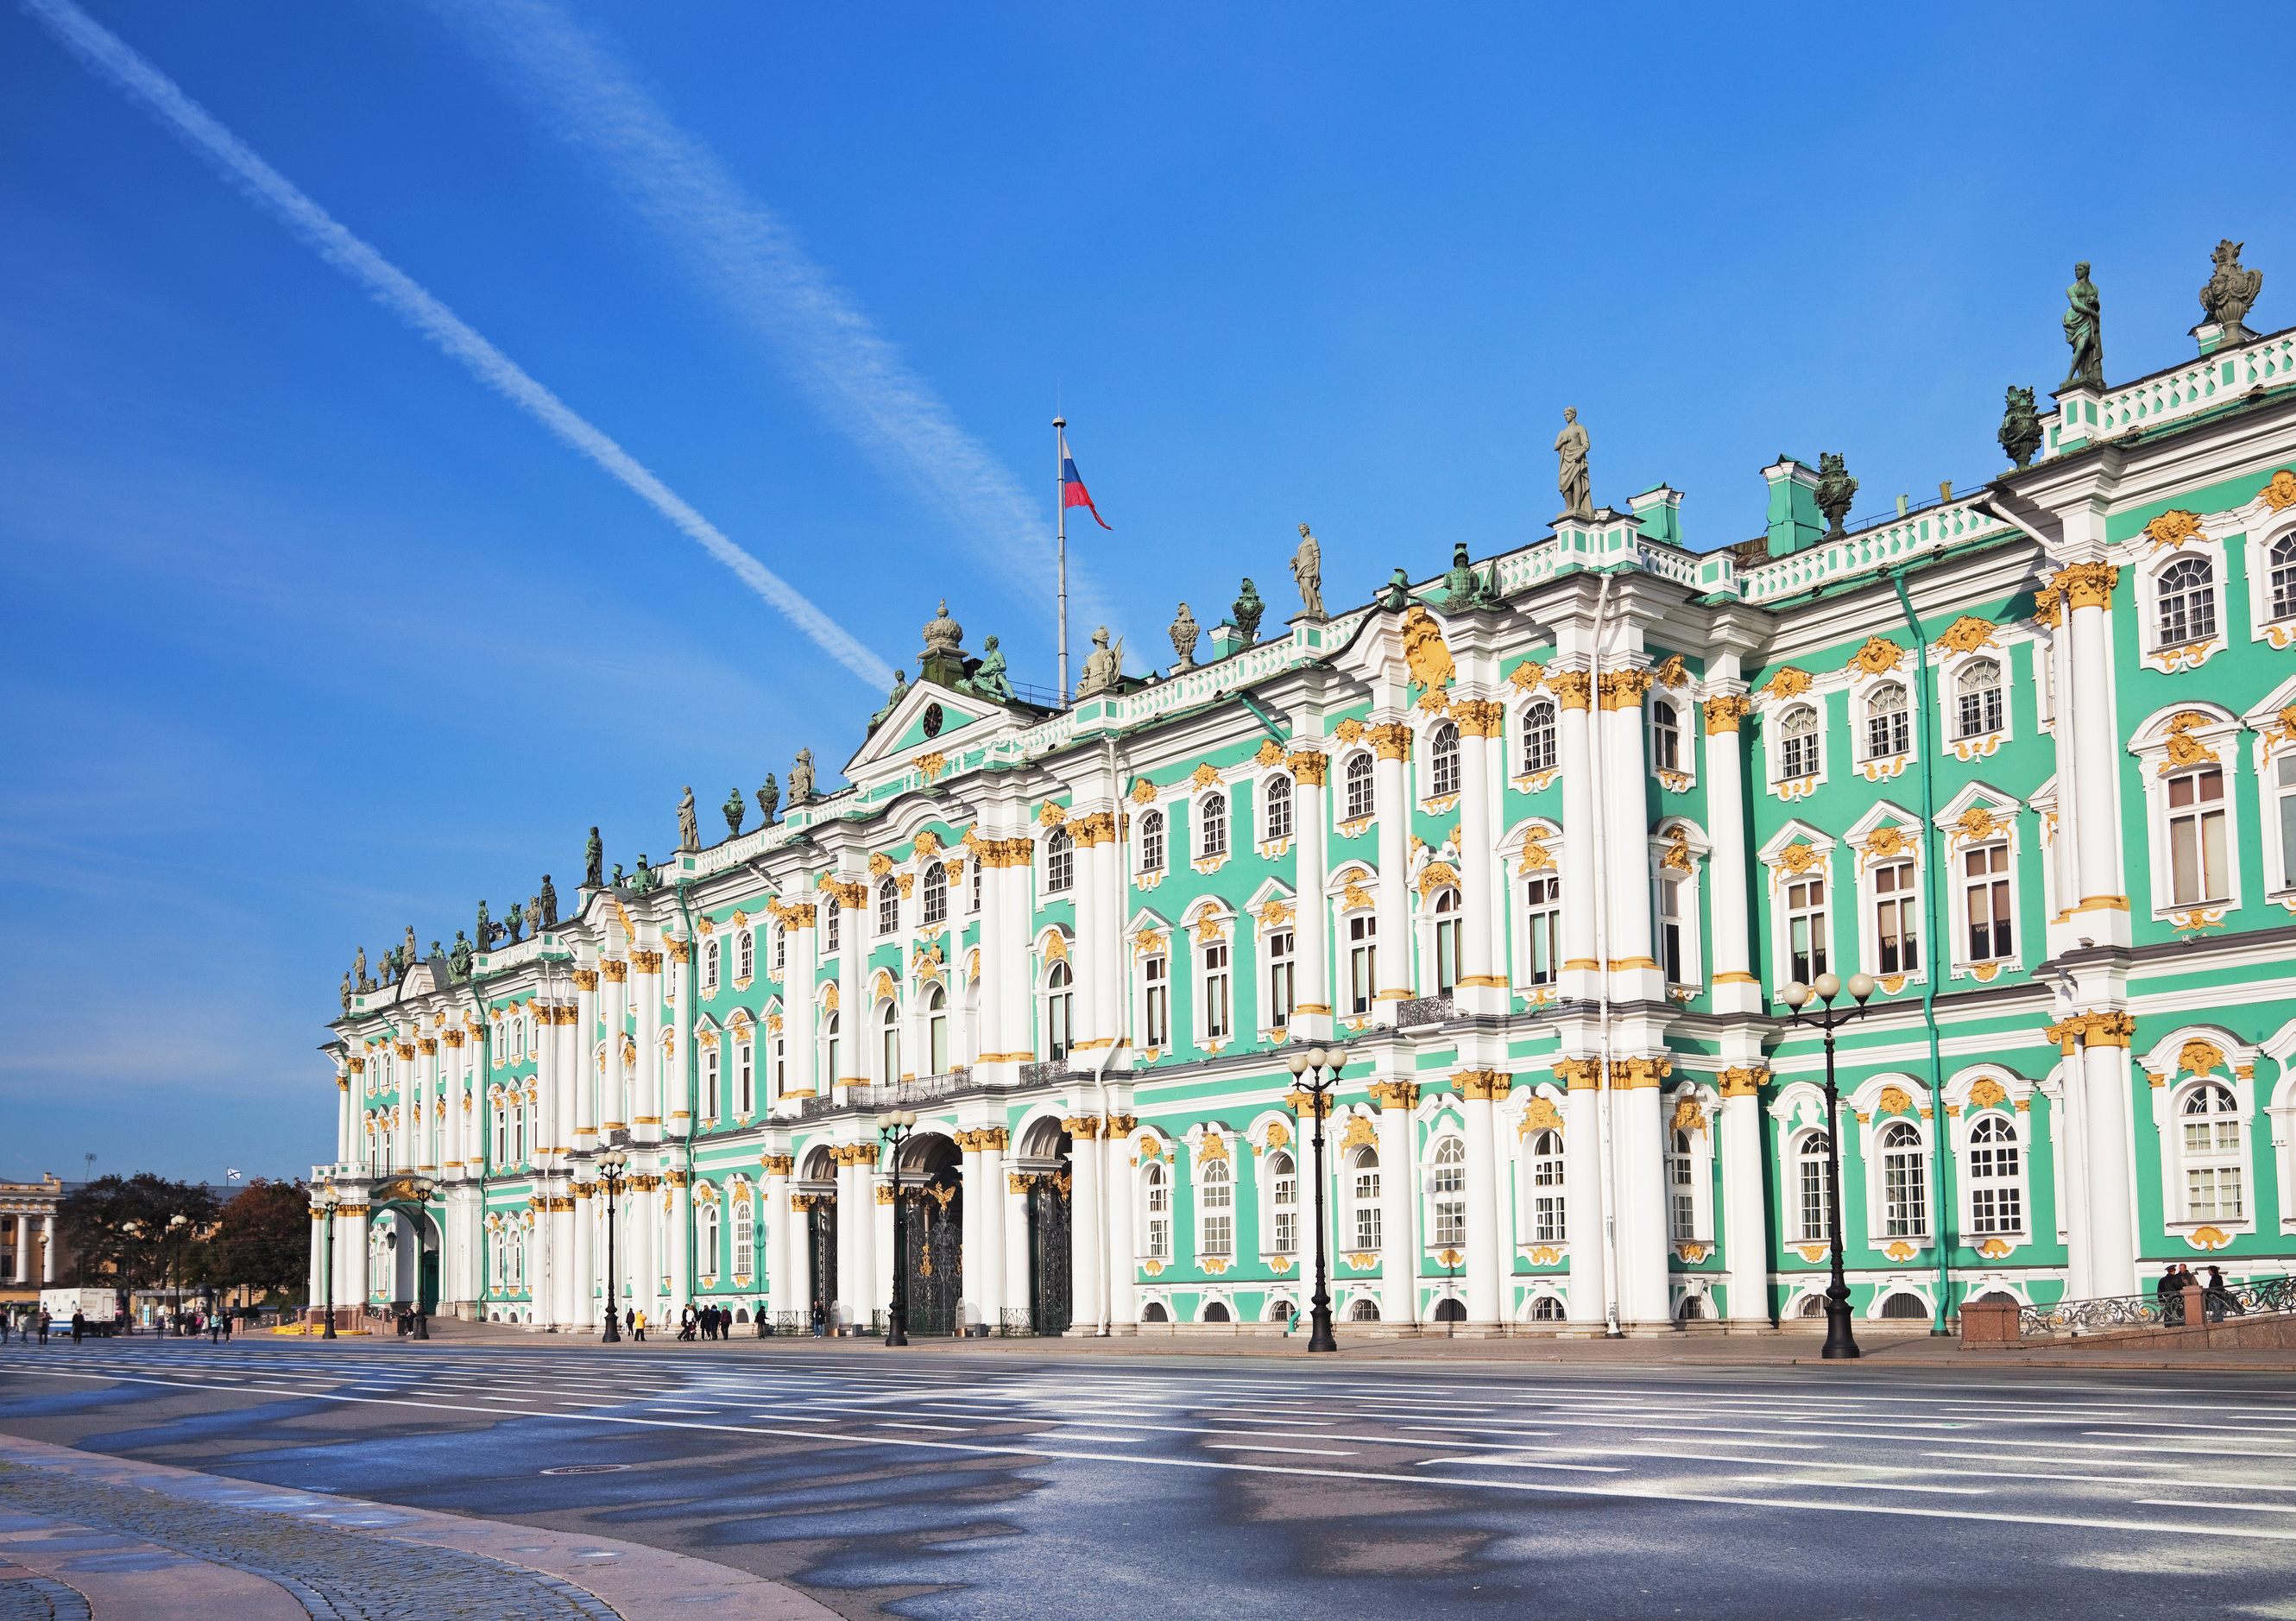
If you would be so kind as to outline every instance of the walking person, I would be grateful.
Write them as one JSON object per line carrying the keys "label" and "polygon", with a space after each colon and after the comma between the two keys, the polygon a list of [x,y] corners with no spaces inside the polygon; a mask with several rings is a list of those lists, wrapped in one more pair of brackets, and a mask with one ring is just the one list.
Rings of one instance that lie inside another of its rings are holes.
{"label": "walking person", "polygon": [[634,1340],[643,1342],[644,1339],[644,1331],[646,1321],[644,1313],[641,1310],[634,1310],[633,1314],[635,1325],[633,1332]]}
{"label": "walking person", "polygon": [[824,1302],[817,1298],[811,1305],[810,1319],[813,1336],[816,1338],[824,1337],[826,1329],[826,1314]]}
{"label": "walking person", "polygon": [[682,1342],[693,1341],[697,1337],[697,1314],[693,1304],[690,1301],[684,1306],[677,1339]]}
{"label": "walking person", "polygon": [[52,1314],[44,1306],[39,1312],[37,1322],[37,1325],[38,1343],[43,1346],[46,1345],[52,1321]]}
{"label": "walking person", "polygon": [[2210,1322],[2222,1322],[2227,1314],[2244,1315],[2244,1309],[2230,1293],[2226,1284],[2219,1266],[2212,1264],[2208,1269],[2208,1279],[2203,1296]]}
{"label": "walking person", "polygon": [[80,1307],[75,1306],[70,1320],[72,1342],[75,1346],[82,1343],[86,1325],[83,1313]]}

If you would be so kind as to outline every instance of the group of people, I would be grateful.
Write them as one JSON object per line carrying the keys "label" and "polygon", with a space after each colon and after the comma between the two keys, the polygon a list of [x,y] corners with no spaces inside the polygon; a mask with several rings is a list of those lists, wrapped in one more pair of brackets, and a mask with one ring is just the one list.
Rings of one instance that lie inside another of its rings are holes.
{"label": "group of people", "polygon": [[[734,1316],[730,1309],[714,1306],[696,1306],[689,1302],[684,1308],[676,1338],[681,1341],[731,1339]],[[635,1306],[621,1307],[618,1318],[616,1308],[609,1304],[606,1314],[631,1341],[645,1341],[648,1321],[645,1312]],[[761,1311],[758,1319],[758,1333],[761,1337],[769,1331]]]}
{"label": "group of people", "polygon": [[0,1344],[8,1343],[12,1330],[15,1339],[21,1342],[30,1343],[36,1335],[37,1343],[45,1345],[53,1319],[51,1314],[44,1308],[19,1314],[0,1314]]}
{"label": "group of people", "polygon": [[2202,1283],[2189,1265],[2180,1261],[2171,1264],[2156,1287],[2156,1295],[2161,1304],[2164,1324],[2183,1325],[2185,1320],[2185,1289],[2201,1289],[2203,1294],[2202,1306],[2206,1322],[2222,1322],[2226,1315],[2244,1315],[2244,1309],[2227,1289],[2220,1268],[2213,1264],[2207,1268],[2207,1281]]}

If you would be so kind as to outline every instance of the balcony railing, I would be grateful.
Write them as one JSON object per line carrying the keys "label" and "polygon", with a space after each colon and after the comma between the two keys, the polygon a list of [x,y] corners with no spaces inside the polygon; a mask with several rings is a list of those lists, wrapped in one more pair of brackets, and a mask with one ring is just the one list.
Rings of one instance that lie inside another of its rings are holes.
{"label": "balcony railing", "polygon": [[1434,996],[1414,998],[1400,1002],[1397,1006],[1396,1023],[1399,1029],[1446,1022],[1455,1016],[1455,998],[1450,993]]}
{"label": "balcony railing", "polygon": [[[2183,1290],[2165,1295],[2155,1293],[2061,1301],[2046,1305],[2021,1306],[2018,1328],[2021,1338],[2065,1336],[2070,1338],[2136,1328],[2185,1326],[2186,1313]],[[2296,1311],[2296,1277],[2278,1276],[2206,1291],[2203,1309],[2209,1322]]]}

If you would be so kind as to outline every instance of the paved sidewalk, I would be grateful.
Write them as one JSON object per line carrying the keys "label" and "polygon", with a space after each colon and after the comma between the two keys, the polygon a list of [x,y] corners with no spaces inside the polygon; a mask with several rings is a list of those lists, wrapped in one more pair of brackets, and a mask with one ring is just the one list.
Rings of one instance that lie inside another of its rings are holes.
{"label": "paved sidewalk", "polygon": [[306,1492],[283,1492],[234,1480],[0,1435],[0,1621],[80,1616],[141,1620],[187,1613],[184,1595],[196,1593],[198,1611],[263,1621],[400,1621],[409,1617],[469,1617],[495,1621],[652,1621],[690,1617],[697,1601],[729,1621],[828,1621],[832,1612],[783,1584],[699,1559],[631,1543]]}

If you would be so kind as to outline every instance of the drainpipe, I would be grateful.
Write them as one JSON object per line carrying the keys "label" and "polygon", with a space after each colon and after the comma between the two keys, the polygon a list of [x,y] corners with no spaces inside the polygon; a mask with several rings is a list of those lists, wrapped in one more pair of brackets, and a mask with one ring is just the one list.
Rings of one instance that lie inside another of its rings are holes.
{"label": "drainpipe", "polygon": [[1607,572],[1601,579],[1595,620],[1590,670],[1588,757],[1595,824],[1591,831],[1597,882],[1595,923],[1595,955],[1598,967],[1598,1045],[1603,1068],[1598,1096],[1599,1159],[1603,1168],[1601,1208],[1606,1258],[1605,1277],[1606,1338],[1624,1338],[1620,1321],[1619,1249],[1616,1231],[1616,1184],[1611,1086],[1611,1021],[1607,947],[1608,888],[1607,839],[1605,835],[1604,759],[1602,745],[1599,692],[1603,625],[1612,578]]}
{"label": "drainpipe", "polygon": [[1902,569],[1890,572],[1917,657],[1917,677],[1920,688],[1923,864],[1924,871],[1925,925],[1930,944],[1930,963],[1923,983],[1923,1010],[1927,1032],[1934,1114],[1939,1297],[1932,1336],[1949,1335],[1951,1213],[1949,1126],[1943,1093],[1939,1036],[1934,1015],[1935,990],[1942,962],[1938,954],[1943,942],[1939,921],[1939,890],[1948,879],[1937,864],[1933,774],[1932,706],[1925,635],[1916,617]]}
{"label": "drainpipe", "polygon": [[[686,897],[692,880],[681,879],[675,887],[677,904],[686,929],[687,1027],[678,1032],[679,1047],[687,1053],[688,1083],[686,1119],[684,1139],[685,1171],[688,1188],[686,1225],[685,1298],[690,1303],[698,1292],[698,1257],[695,1252],[693,1136],[700,1101],[698,1095],[698,1057],[690,1021],[698,1015],[698,938]],[[753,1085],[765,1076],[753,1053]],[[763,1034],[762,1019],[757,1027]]]}

